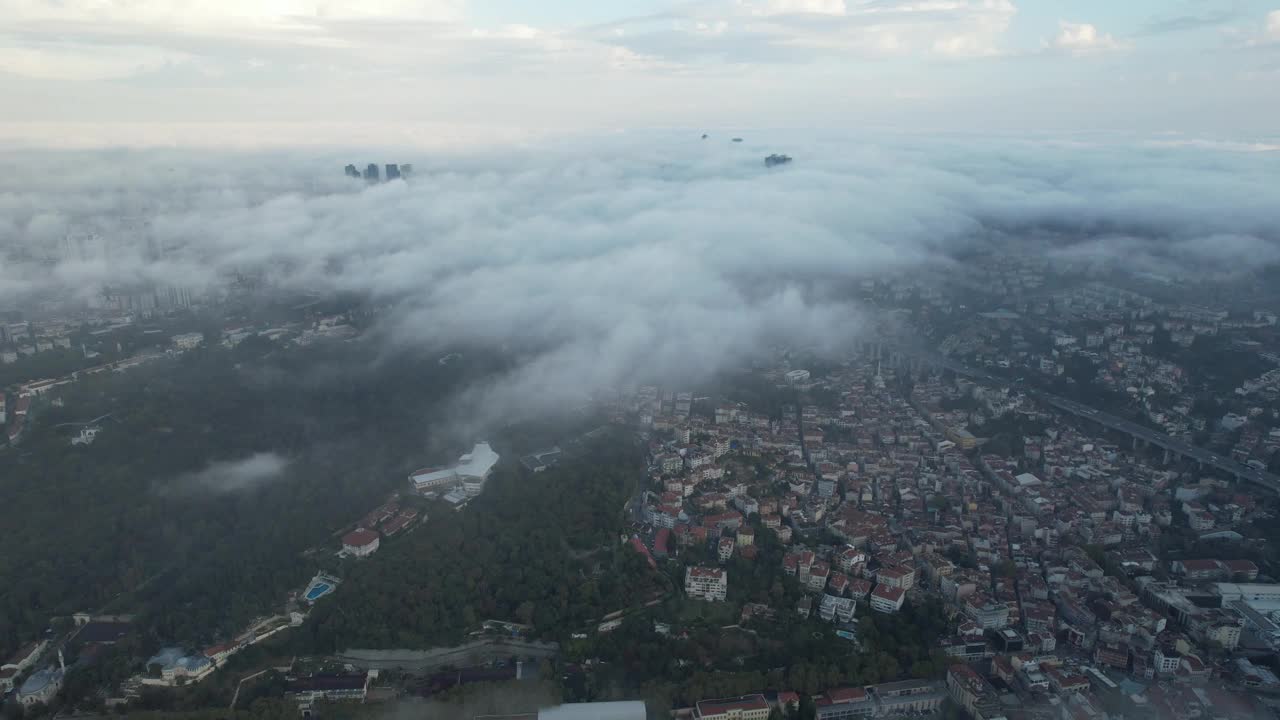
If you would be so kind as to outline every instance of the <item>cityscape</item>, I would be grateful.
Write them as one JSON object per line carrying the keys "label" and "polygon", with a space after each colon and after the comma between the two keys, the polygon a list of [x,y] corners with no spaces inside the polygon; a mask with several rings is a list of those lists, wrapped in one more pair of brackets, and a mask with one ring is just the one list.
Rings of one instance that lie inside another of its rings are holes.
{"label": "cityscape", "polygon": [[1,720],[1280,720],[1280,130],[1280,0],[622,0],[558,3],[476,0],[225,2],[0,0],[0,631]]}
{"label": "cityscape", "polygon": [[[1129,281],[1098,268],[1049,266],[1032,253],[1000,253],[945,278],[860,280],[854,293],[876,323],[832,352],[778,345],[699,384],[596,388],[568,426],[587,427],[538,446],[504,431],[403,475],[376,506],[350,514],[325,543],[303,552],[303,577],[273,608],[204,646],[156,636],[139,608],[87,608],[14,650],[2,673],[10,701],[27,708],[57,703],[103,649],[141,641],[138,672],[88,694],[119,708],[237,676],[236,696],[255,678],[281,673],[284,695],[307,713],[336,701],[386,702],[495,683],[542,683],[559,673],[567,701],[621,702],[586,689],[611,664],[657,678],[686,677],[634,705],[717,720],[801,712],[818,718],[885,717],[961,712],[977,717],[1256,717],[1280,697],[1275,661],[1280,635],[1280,585],[1272,583],[1280,414],[1276,385],[1276,314],[1251,300],[1264,286],[1235,283],[1229,305],[1185,300],[1185,288]],[[262,647],[299,648],[317,609],[361,591],[357,564],[377,563],[450,517],[484,513],[489,497],[590,462],[601,446],[639,449],[622,513],[593,518],[616,542],[582,551],[585,561],[607,551],[614,571],[631,574],[631,596],[542,623],[526,597],[510,616],[476,617],[461,645],[393,651],[347,647],[273,669],[239,662]],[[57,423],[83,387],[111,388],[101,378],[159,372],[189,356],[258,346],[285,355],[365,342],[378,312],[291,303],[287,322],[223,318],[219,332],[192,322],[242,305],[226,295],[158,304],[136,314],[98,305],[56,320],[10,322],[3,327],[10,370],[77,358],[69,374],[14,383],[1,403],[10,454],[58,437],[61,447],[97,448],[114,436],[111,413],[83,422]],[[806,663],[832,663],[820,672],[804,664],[749,671],[718,670],[763,662],[798,635],[807,638]],[[430,362],[441,371],[470,361],[456,352]],[[660,654],[645,661],[623,649],[638,645]],[[251,459],[227,472],[252,476]]]}

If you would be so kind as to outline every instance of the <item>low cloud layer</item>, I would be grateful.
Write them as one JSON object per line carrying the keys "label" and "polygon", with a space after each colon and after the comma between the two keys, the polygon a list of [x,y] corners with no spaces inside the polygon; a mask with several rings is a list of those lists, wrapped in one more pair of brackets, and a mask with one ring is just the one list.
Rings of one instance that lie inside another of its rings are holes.
{"label": "low cloud layer", "polygon": [[215,462],[200,471],[183,476],[174,481],[166,490],[170,492],[185,493],[211,493],[218,494],[242,491],[262,485],[280,477],[289,464],[287,459],[275,453],[257,453],[244,459]]}
{"label": "low cloud layer", "polygon": [[[754,132],[740,144],[719,133],[705,141],[693,134],[632,136],[592,143],[465,155],[410,157],[365,151],[304,157],[296,154],[211,156],[176,153],[28,153],[0,156],[0,307],[65,296],[94,301],[104,285],[171,285],[216,295],[238,276],[259,275],[285,291],[358,293],[391,304],[377,335],[399,345],[433,350],[458,345],[508,348],[524,359],[510,375],[467,395],[493,418],[563,406],[568,399],[643,376],[695,379],[741,361],[768,341],[841,345],[864,326],[865,316],[847,300],[852,282],[895,274],[949,270],[954,254],[990,240],[1050,233],[1070,241],[1069,252],[1110,259],[1146,258],[1166,271],[1245,271],[1278,259],[1276,229],[1280,224],[1280,173],[1266,145],[1221,146],[1185,138],[1164,138],[1161,144],[898,139],[887,141]],[[343,163],[414,161],[414,180],[370,186],[342,177]],[[770,152],[787,152],[796,162],[767,170],[761,160]]]}

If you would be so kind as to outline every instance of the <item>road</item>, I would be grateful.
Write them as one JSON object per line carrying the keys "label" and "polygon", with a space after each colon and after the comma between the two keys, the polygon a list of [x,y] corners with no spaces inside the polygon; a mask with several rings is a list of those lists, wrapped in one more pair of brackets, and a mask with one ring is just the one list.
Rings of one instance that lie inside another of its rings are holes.
{"label": "road", "polygon": [[[1066,398],[1026,387],[1017,387],[1022,391],[1062,411],[1090,420],[1139,440],[1169,451],[1176,455],[1210,467],[1232,476],[1280,493],[1280,476],[1245,465],[1201,447],[1185,442],[1153,429]],[[1015,387],[1016,383],[979,369],[971,368],[939,355],[920,355],[925,361],[936,366],[952,370],[958,374],[977,379],[996,385]]]}

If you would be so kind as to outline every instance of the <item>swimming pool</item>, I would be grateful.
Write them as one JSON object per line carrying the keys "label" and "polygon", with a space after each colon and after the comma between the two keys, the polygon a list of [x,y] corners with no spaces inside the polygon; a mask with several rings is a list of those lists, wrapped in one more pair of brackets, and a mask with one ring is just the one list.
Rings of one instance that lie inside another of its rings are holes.
{"label": "swimming pool", "polygon": [[308,601],[314,601],[331,591],[333,586],[324,582],[317,582],[309,589],[305,596]]}

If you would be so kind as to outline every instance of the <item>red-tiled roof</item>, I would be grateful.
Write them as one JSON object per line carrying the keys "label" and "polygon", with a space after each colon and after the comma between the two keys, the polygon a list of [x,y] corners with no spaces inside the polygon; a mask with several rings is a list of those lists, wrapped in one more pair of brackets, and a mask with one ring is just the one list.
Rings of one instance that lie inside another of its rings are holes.
{"label": "red-tiled roof", "polygon": [[233,649],[234,645],[230,643],[224,643],[211,646],[205,649],[203,654],[208,658],[212,658],[218,655],[229,651]]}
{"label": "red-tiled roof", "polygon": [[656,532],[653,545],[654,551],[663,554],[667,554],[670,532],[666,527],[660,529]]}
{"label": "red-tiled roof", "polygon": [[359,528],[347,534],[342,538],[343,545],[351,547],[363,547],[371,544],[379,539],[378,533],[364,528]]}
{"label": "red-tiled roof", "polygon": [[864,701],[868,696],[867,692],[861,688],[840,688],[826,691],[826,696],[832,704],[840,704]]}
{"label": "red-tiled roof", "polygon": [[888,586],[881,584],[876,586],[872,593],[873,596],[895,603],[904,595],[905,591],[901,588]]}
{"label": "red-tiled roof", "polygon": [[732,711],[767,710],[769,706],[763,695],[756,694],[735,698],[701,701],[696,704],[698,717],[713,716]]}

